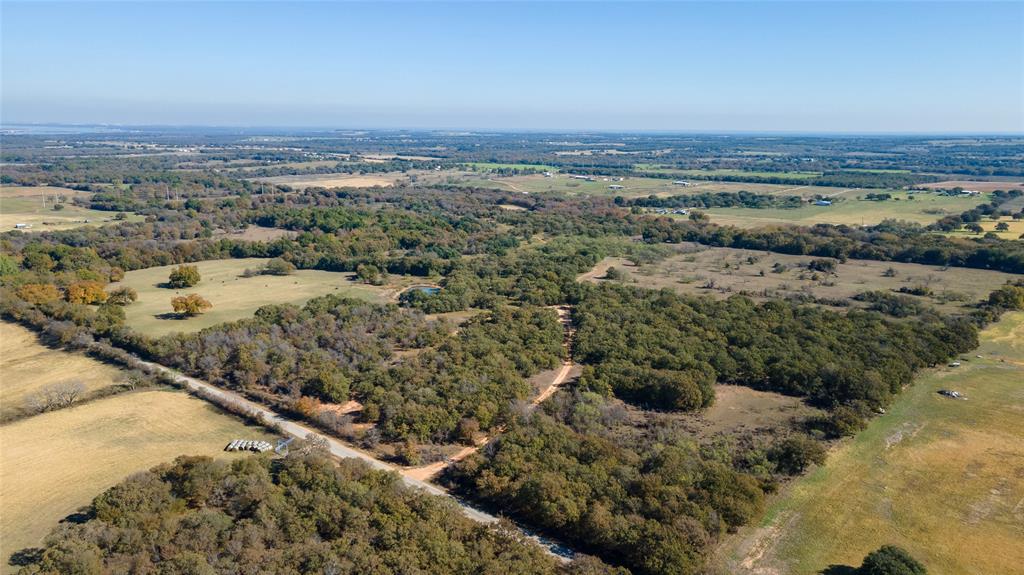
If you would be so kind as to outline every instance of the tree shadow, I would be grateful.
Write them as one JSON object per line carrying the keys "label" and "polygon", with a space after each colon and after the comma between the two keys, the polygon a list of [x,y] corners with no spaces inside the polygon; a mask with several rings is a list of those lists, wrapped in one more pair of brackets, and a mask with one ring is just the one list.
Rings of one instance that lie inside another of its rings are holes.
{"label": "tree shadow", "polygon": [[187,315],[175,312],[165,312],[167,313],[154,314],[154,318],[161,320],[183,320],[188,318]]}
{"label": "tree shadow", "polygon": [[43,549],[38,547],[28,547],[15,552],[10,555],[8,561],[8,565],[22,567],[39,563],[42,557]]}
{"label": "tree shadow", "polygon": [[83,508],[66,516],[58,522],[60,523],[82,524],[92,519],[92,514],[90,508]]}
{"label": "tree shadow", "polygon": [[857,568],[844,565],[832,564],[820,572],[819,575],[857,575],[859,570]]}

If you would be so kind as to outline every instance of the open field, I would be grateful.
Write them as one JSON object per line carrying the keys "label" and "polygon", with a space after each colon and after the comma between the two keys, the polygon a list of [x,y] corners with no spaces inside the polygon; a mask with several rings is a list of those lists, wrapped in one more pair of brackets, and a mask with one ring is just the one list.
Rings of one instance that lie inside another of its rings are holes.
{"label": "open field", "polygon": [[122,394],[70,408],[43,414],[0,427],[0,504],[4,512],[0,515],[0,555],[5,559],[14,551],[41,543],[42,538],[62,519],[88,503],[98,494],[131,474],[171,460],[182,454],[233,457],[253,456],[224,453],[222,448],[232,439],[271,439],[263,430],[246,425],[231,416],[221,413],[204,401],[176,391],[158,390]]}
{"label": "open field", "polygon": [[[969,575],[1020,573],[1024,560],[1024,407],[1024,313],[1016,311],[982,333],[982,347],[958,368],[939,368],[922,375],[886,413],[872,421],[866,430],[832,452],[827,463],[785,488],[772,503],[761,524],[744,529],[727,540],[717,555],[724,573],[770,575],[811,575],[834,564],[856,566],[867,552],[887,543],[903,546],[935,575]],[[950,400],[935,393],[944,387],[965,393],[967,401]]]}
{"label": "open field", "polygon": [[279,176],[253,179],[254,181],[285,185],[301,190],[306,188],[315,187],[331,188],[336,187],[372,187],[376,186],[387,187],[395,185],[399,182],[407,180],[407,175],[400,172],[392,172],[394,173],[361,175],[357,174],[311,174]]}
{"label": "open field", "polygon": [[[773,195],[794,195],[804,197],[834,194],[848,190],[843,188],[712,181],[692,181],[689,186],[673,185],[672,180],[661,178],[624,178],[620,181],[615,181],[611,178],[595,176],[595,181],[573,179],[563,173],[550,178],[539,174],[488,178],[473,173],[460,173],[455,184],[459,185],[517,191],[524,193],[559,193],[579,195],[637,197],[652,195],[663,196],[695,194],[709,192],[734,192],[743,191]],[[609,189],[610,185],[621,185],[624,189]]]}
{"label": "open field", "polygon": [[793,209],[717,208],[706,210],[713,223],[748,228],[779,224],[812,225],[820,223],[856,225],[874,225],[886,219],[894,219],[926,224],[932,223],[948,215],[956,215],[988,201],[988,197],[952,197],[918,193],[913,195],[914,200],[908,200],[908,193],[889,190],[871,190],[893,194],[894,199],[887,201],[858,200],[856,197],[870,192],[865,190],[845,191],[833,196],[835,203],[830,206],[809,205]]}
{"label": "open field", "polygon": [[529,169],[534,170],[551,171],[553,172],[559,169],[554,166],[542,164],[518,164],[504,163],[482,162],[468,162],[466,165],[481,171],[508,169],[517,169],[524,170]]}
{"label": "open field", "polygon": [[649,167],[643,164],[637,164],[637,169],[654,173],[665,173],[678,174],[682,176],[698,176],[707,178],[720,177],[747,177],[770,178],[782,178],[808,180],[822,176],[822,172],[810,171],[794,171],[784,172],[754,171],[731,169],[698,170],[694,169],[680,169],[657,167]]}
{"label": "open field", "polygon": [[81,382],[89,392],[114,384],[122,373],[115,368],[80,354],[51,349],[39,343],[35,333],[19,325],[7,322],[0,322],[0,416],[7,416],[21,411],[28,396],[52,384],[71,382]]}
{"label": "open field", "polygon": [[974,190],[982,192],[991,192],[997,190],[1006,190],[1019,189],[1024,190],[1024,181],[983,181],[961,180],[948,180],[939,182],[920,184],[916,187],[932,189],[952,189],[958,187],[968,190]]}
{"label": "open field", "polygon": [[[0,190],[0,231],[14,230],[16,224],[24,223],[32,227],[26,231],[64,230],[85,225],[103,223],[114,221],[115,212],[93,210],[76,206],[70,203],[72,198],[78,196],[87,196],[87,193],[64,188],[45,186],[32,187],[14,186],[2,186]],[[56,211],[52,208],[57,197],[62,195],[67,197],[63,210]],[[128,221],[141,221],[142,217],[130,213]],[[42,206],[44,195],[46,199],[46,207]]]}
{"label": "open field", "polygon": [[[195,287],[178,290],[159,287],[167,279],[174,266],[164,266],[128,272],[123,281],[110,287],[126,285],[138,290],[139,300],[125,308],[128,326],[145,334],[156,337],[179,331],[192,332],[217,324],[249,317],[262,305],[289,303],[300,305],[314,297],[333,293],[380,303],[393,300],[407,284],[415,283],[412,278],[390,276],[393,283],[383,286],[371,286],[354,280],[354,274],[311,270],[299,270],[288,276],[257,275],[249,278],[241,277],[245,269],[259,269],[266,263],[267,259],[249,258],[206,261],[195,263],[203,280]],[[167,316],[172,312],[170,301],[175,296],[197,293],[211,302],[214,308],[196,317],[182,319]]]}
{"label": "open field", "polygon": [[[1004,216],[997,220],[993,220],[986,218],[977,222],[985,231],[981,234],[976,234],[965,229],[962,229],[945,233],[945,235],[953,237],[978,237],[988,232],[994,233],[1002,239],[1011,240],[1017,240],[1024,232],[1024,220],[1015,220],[1011,217]],[[1007,231],[999,231],[995,228],[1000,223],[1005,223],[1009,226]]]}
{"label": "open field", "polygon": [[243,232],[231,233],[220,232],[219,237],[236,240],[249,241],[272,241],[284,237],[292,238],[298,235],[298,232],[277,228],[264,227],[256,225],[249,225]]}
{"label": "open field", "polygon": [[[708,247],[695,244],[683,244],[680,248],[681,253],[653,263],[637,266],[623,258],[605,258],[590,271],[578,277],[579,281],[601,281],[610,266],[627,273],[626,283],[652,289],[668,288],[680,293],[724,298],[737,293],[743,293],[755,299],[808,295],[820,298],[845,299],[867,290],[897,290],[902,287],[927,286],[933,291],[934,297],[907,296],[946,312],[963,311],[964,306],[986,298],[990,292],[1018,276],[995,271],[953,267],[945,268],[916,264],[867,260],[849,260],[845,263],[837,263],[836,274],[814,273],[806,269],[807,262],[817,258],[729,248]],[[963,301],[941,302],[942,295],[951,296],[959,294]],[[890,268],[896,272],[892,278],[885,275]],[[855,306],[865,305],[860,302],[850,301]]]}
{"label": "open field", "polygon": [[686,422],[686,426],[700,438],[707,439],[720,434],[731,436],[746,433],[768,432],[778,429],[790,429],[797,422],[820,413],[818,409],[808,406],[801,399],[772,392],[755,390],[747,387],[731,385],[715,385],[715,402],[706,411],[677,415]]}

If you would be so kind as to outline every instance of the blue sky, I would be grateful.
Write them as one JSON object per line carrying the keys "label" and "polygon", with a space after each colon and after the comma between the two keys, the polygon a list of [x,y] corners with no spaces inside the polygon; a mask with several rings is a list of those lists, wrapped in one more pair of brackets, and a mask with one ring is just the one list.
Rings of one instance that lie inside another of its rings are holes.
{"label": "blue sky", "polygon": [[467,3],[155,3],[23,3],[2,1],[2,123],[53,122],[245,126],[388,127],[418,128],[849,132],[1024,132],[1024,3],[883,2]]}

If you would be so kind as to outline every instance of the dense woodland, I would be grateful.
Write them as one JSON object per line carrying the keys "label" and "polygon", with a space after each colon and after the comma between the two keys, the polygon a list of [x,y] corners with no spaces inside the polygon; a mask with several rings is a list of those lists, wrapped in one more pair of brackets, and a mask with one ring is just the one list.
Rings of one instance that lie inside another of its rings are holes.
{"label": "dense woodland", "polygon": [[535,545],[525,544],[514,529],[487,527],[465,518],[452,503],[403,487],[396,476],[372,470],[351,459],[338,465],[314,454],[296,454],[283,459],[251,458],[228,463],[201,457],[185,457],[131,477],[96,497],[82,520],[64,524],[53,533],[23,574],[173,573],[178,574],[221,574],[262,573],[407,574],[411,573],[498,574],[614,573],[590,559],[564,568]]}

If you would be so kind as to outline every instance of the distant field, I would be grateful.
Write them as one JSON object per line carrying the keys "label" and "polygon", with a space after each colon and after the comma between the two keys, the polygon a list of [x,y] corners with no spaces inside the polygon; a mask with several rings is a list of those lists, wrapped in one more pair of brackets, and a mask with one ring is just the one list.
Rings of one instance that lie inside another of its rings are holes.
{"label": "distant field", "polygon": [[50,349],[41,344],[33,332],[16,324],[0,321],[0,415],[6,416],[21,411],[27,396],[51,384],[70,382],[80,382],[90,391],[114,384],[122,374],[119,370],[90,358],[82,354]]}
{"label": "distant field", "polygon": [[26,547],[39,545],[58,521],[90,502],[99,493],[135,473],[184,454],[230,457],[253,456],[228,454],[221,450],[232,439],[271,439],[262,429],[248,426],[231,416],[220,413],[207,403],[182,392],[159,390],[127,393],[62,410],[46,413],[0,427],[0,528],[0,555],[7,571],[6,560],[11,553]]}
{"label": "distant field", "polygon": [[[718,554],[723,572],[752,575],[812,575],[834,564],[857,566],[866,553],[884,544],[899,544],[925,564],[931,575],[980,575],[1020,573],[1024,560],[1024,404],[1024,312],[1012,313],[982,334],[982,348],[967,355],[962,367],[932,369],[908,388],[887,413],[871,422],[869,428],[831,453],[828,462],[786,488],[771,505],[762,522],[728,538]],[[967,401],[950,400],[935,393],[940,389],[954,389],[967,395]]]}
{"label": "distant field", "polygon": [[[629,197],[685,195],[709,192],[729,192],[748,191],[754,193],[774,195],[793,195],[805,197],[832,194],[844,191],[840,188],[828,187],[708,181],[692,181],[690,186],[673,185],[672,180],[661,178],[625,178],[621,181],[614,181],[610,178],[596,177],[593,182],[571,178],[563,173],[550,178],[539,174],[505,177],[486,178],[476,174],[467,173],[458,178],[455,184],[460,185],[516,191],[524,193],[557,193],[611,197],[618,196]],[[609,189],[610,185],[621,185],[624,189]]]}
{"label": "distant field", "polygon": [[[1024,232],[1024,220],[1015,220],[1010,217],[1001,217],[998,221],[986,218],[977,222],[984,230],[983,234],[978,234],[962,229],[946,233],[946,235],[956,237],[979,237],[985,233],[992,232],[1003,239],[1012,240],[1018,239]],[[997,231],[996,226],[1000,223],[1006,223],[1009,228],[1007,231]]]}
{"label": "distant field", "polygon": [[[625,258],[607,258],[597,264],[593,270],[580,276],[580,281],[599,281],[612,265],[628,274],[627,283],[650,289],[668,288],[680,293],[724,298],[737,293],[744,293],[754,298],[797,296],[807,293],[821,298],[845,299],[867,290],[897,290],[902,287],[929,286],[936,296],[960,294],[967,300],[943,303],[936,297],[910,296],[917,300],[947,312],[963,311],[964,307],[986,298],[991,291],[1020,276],[995,271],[953,267],[947,268],[917,264],[850,259],[845,263],[837,263],[836,275],[818,274],[818,279],[813,279],[814,274],[806,270],[806,263],[815,258],[732,248],[714,248],[686,243],[681,249],[686,252],[649,264],[635,266]],[[772,270],[778,264],[786,267],[780,274]],[[896,274],[892,277],[885,277],[885,272],[892,267]],[[850,302],[856,306],[865,305],[860,302]]]}
{"label": "distant field", "polygon": [[785,172],[753,171],[730,169],[702,170],[649,167],[644,164],[638,164],[636,169],[657,173],[665,173],[678,174],[682,176],[697,176],[706,178],[723,177],[748,177],[802,179],[813,179],[822,176],[822,172],[810,171],[793,171]]}
{"label": "distant field", "polygon": [[[78,207],[70,203],[73,197],[87,196],[87,193],[64,188],[45,186],[34,187],[12,186],[1,186],[0,191],[0,232],[15,229],[16,224],[23,223],[32,226],[27,231],[64,230],[86,225],[104,223],[114,221],[115,212],[101,211]],[[65,195],[67,199],[62,210],[56,211],[52,209],[56,196]],[[129,221],[141,221],[142,217],[129,213]],[[44,195],[46,199],[46,207],[42,206]]]}
{"label": "distant field", "polygon": [[[888,190],[857,190],[843,192],[832,197],[836,202],[830,206],[816,206],[811,204],[795,209],[716,208],[707,210],[713,223],[748,228],[777,224],[813,225],[819,223],[858,225],[874,225],[886,219],[896,219],[925,224],[932,223],[948,215],[958,214],[988,201],[988,197],[950,197],[927,193],[913,195],[915,199],[909,201],[907,192]],[[855,199],[870,192],[884,192],[892,194],[894,199],[881,202]]]}
{"label": "distant field", "polygon": [[[164,266],[128,272],[123,281],[112,286],[126,285],[138,290],[139,300],[125,308],[127,325],[140,332],[156,337],[179,331],[192,332],[217,324],[249,317],[261,306],[273,303],[290,303],[300,305],[314,297],[331,293],[382,303],[392,300],[411,279],[392,275],[393,284],[377,287],[353,281],[353,274],[312,270],[300,270],[289,276],[260,275],[249,278],[240,277],[245,269],[260,269],[267,259],[248,258],[206,261],[197,263],[202,280],[196,287],[179,290],[157,287],[165,282],[174,266]],[[160,316],[172,312],[170,301],[173,297],[196,292],[211,302],[214,307],[207,313],[189,319],[165,319]]]}
{"label": "distant field", "polygon": [[480,162],[469,162],[465,164],[480,170],[516,169],[527,169],[549,171],[556,171],[559,169],[554,166],[542,164],[516,164],[502,163]]}
{"label": "distant field", "polygon": [[974,190],[982,192],[990,192],[996,190],[1002,190],[1006,191],[1014,189],[1019,189],[1024,190],[1024,181],[980,181],[958,180],[949,180],[940,182],[921,184],[917,187],[933,189],[950,189],[958,187],[968,190]]}
{"label": "distant field", "polygon": [[376,186],[387,187],[392,186],[399,182],[407,179],[407,175],[399,172],[382,174],[354,175],[340,174],[317,174],[291,175],[260,178],[254,178],[254,180],[275,184],[287,185],[300,190],[312,187],[322,187],[326,188],[341,187],[372,187]]}

